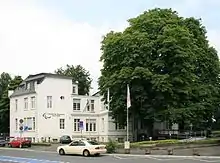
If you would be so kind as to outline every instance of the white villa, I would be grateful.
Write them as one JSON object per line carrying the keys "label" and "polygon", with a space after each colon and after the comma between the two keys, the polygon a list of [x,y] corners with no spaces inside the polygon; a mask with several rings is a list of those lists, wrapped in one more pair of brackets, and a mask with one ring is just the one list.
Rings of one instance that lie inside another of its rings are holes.
{"label": "white villa", "polygon": [[[10,103],[10,136],[15,137],[22,136],[31,138],[32,142],[53,141],[57,141],[63,135],[68,135],[75,139],[82,138],[80,137],[95,139],[102,142],[106,142],[110,139],[121,141],[124,141],[126,137],[126,128],[120,128],[109,115],[109,111],[106,108],[99,95],[87,96],[78,95],[78,87],[77,83],[73,83],[70,77],[55,74],[45,73],[42,73],[34,75],[30,75],[21,83],[17,89],[13,91],[9,91]],[[130,138],[132,138],[132,126],[131,125],[130,134]],[[23,123],[19,123],[22,119]]]}

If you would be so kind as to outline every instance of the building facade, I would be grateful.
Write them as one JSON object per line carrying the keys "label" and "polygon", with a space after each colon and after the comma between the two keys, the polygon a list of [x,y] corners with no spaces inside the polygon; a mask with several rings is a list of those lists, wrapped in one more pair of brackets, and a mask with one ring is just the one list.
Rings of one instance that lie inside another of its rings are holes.
{"label": "building facade", "polygon": [[[21,83],[17,89],[13,91],[9,91],[10,105],[10,136],[15,137],[23,136],[31,138],[33,142],[58,141],[62,135],[68,135],[75,139],[86,138],[95,139],[102,142],[106,142],[110,139],[121,141],[124,141],[126,137],[126,128],[121,128],[111,117],[107,108],[101,100],[100,95],[86,96],[78,95],[78,84],[72,82],[72,78],[55,74],[42,73],[34,75],[30,75]],[[129,132],[130,138],[132,138],[131,129]],[[23,121],[22,126],[19,120]],[[131,125],[128,126],[132,129]],[[21,132],[21,126],[23,127]]]}

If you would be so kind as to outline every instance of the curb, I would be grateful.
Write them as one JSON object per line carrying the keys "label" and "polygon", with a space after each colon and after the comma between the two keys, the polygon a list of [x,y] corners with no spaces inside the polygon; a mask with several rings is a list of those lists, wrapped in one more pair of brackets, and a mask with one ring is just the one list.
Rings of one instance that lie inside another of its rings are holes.
{"label": "curb", "polygon": [[127,157],[136,157],[149,158],[153,157],[158,158],[196,158],[200,159],[198,158],[203,159],[220,159],[220,156],[186,156],[170,155],[140,155],[124,154],[106,154],[108,155],[117,156],[121,157],[120,156],[124,157],[122,156]]}

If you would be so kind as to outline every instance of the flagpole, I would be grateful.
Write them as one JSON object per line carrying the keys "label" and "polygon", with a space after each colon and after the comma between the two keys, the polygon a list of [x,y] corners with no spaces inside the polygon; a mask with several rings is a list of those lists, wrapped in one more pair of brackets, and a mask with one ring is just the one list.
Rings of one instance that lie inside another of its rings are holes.
{"label": "flagpole", "polygon": [[127,139],[124,145],[126,155],[127,154],[131,153],[130,152],[130,148],[129,135],[129,109],[131,106],[130,91],[128,83],[127,86]]}
{"label": "flagpole", "polygon": [[110,109],[109,110],[110,107],[110,91],[108,87],[107,94],[107,107],[109,111]]}
{"label": "flagpole", "polygon": [[129,112],[127,107],[127,143],[129,140]]}
{"label": "flagpole", "polygon": [[131,106],[129,106],[130,104],[130,93],[129,86],[127,83],[127,143],[129,140],[129,112],[128,108]]}

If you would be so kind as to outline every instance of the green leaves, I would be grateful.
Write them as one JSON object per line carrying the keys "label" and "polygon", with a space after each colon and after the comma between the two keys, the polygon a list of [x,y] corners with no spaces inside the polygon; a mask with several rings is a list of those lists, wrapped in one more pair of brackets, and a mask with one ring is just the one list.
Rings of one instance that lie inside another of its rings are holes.
{"label": "green leaves", "polygon": [[74,67],[73,65],[66,65],[66,67],[64,70],[62,67],[56,70],[55,73],[65,75],[73,78],[73,82],[78,82],[78,91],[79,95],[88,95],[91,87],[92,78],[91,80],[90,75],[88,71],[84,69],[81,65],[78,65]]}
{"label": "green leaves", "polygon": [[194,18],[185,18],[178,16],[177,12],[170,9],[161,9],[157,8],[145,12],[137,17],[129,20],[130,26],[122,32],[118,33],[112,31],[105,36],[102,42],[102,53],[101,60],[104,64],[99,81],[100,91],[106,98],[106,90],[110,88],[112,102],[110,107],[112,111],[113,116],[120,120],[124,125],[126,106],[126,84],[130,83],[131,95],[131,104],[132,102],[131,112],[135,117],[151,123],[157,118],[163,120],[167,120],[171,122],[181,122],[186,119],[195,125],[205,120],[210,120],[214,112],[219,106],[218,100],[220,95],[219,88],[219,74],[220,70],[218,56],[215,49],[209,46],[208,41],[205,36],[206,32],[205,28],[200,21]]}

